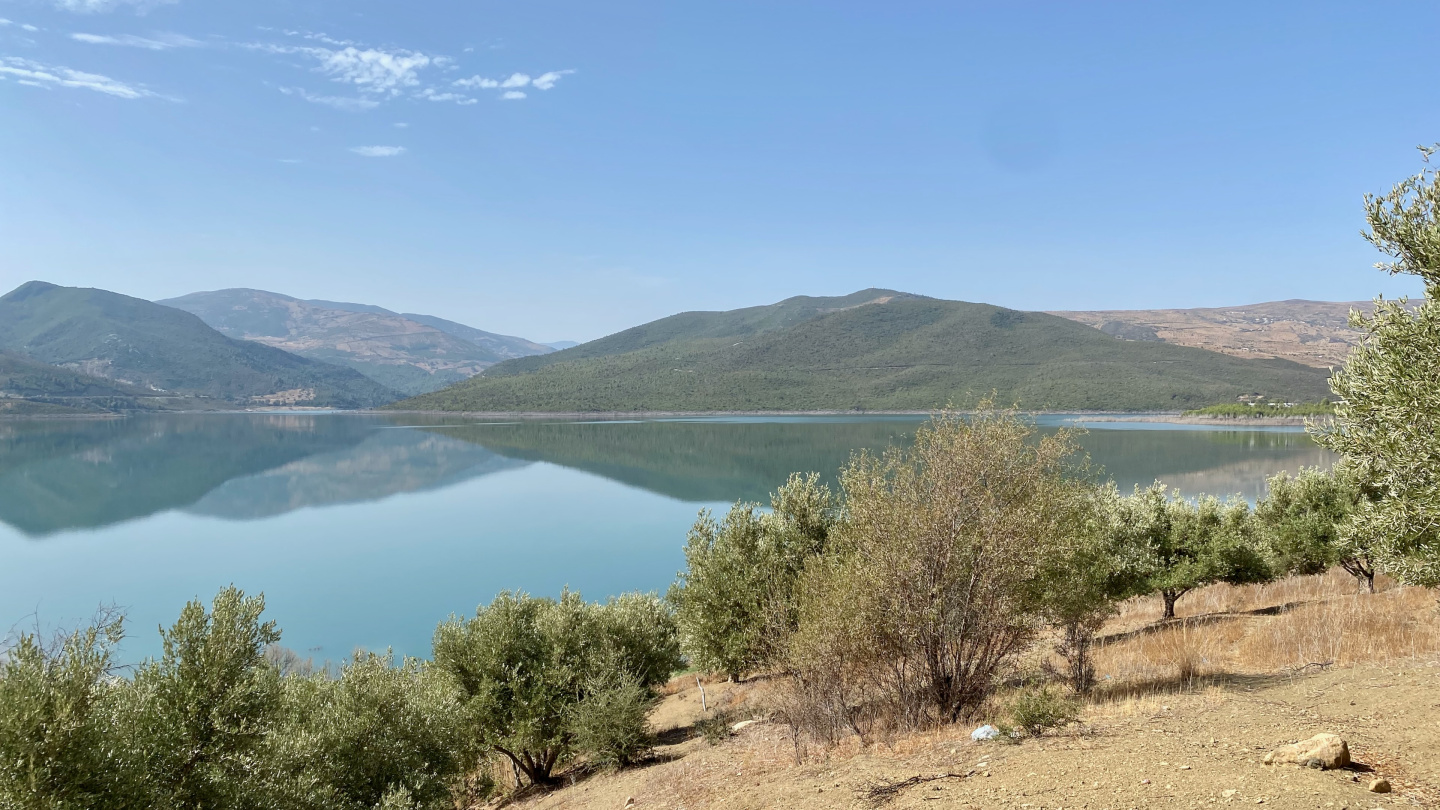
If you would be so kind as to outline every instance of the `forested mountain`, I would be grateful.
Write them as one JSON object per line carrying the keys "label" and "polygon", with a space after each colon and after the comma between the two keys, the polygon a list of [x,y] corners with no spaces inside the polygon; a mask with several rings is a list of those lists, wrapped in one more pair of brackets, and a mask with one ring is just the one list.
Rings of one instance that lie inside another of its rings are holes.
{"label": "forested mountain", "polygon": [[176,407],[186,407],[186,400],[209,400],[237,405],[298,405],[349,408],[377,406],[398,398],[395,392],[350,369],[304,358],[271,347],[225,337],[191,314],[143,300],[97,289],[70,288],[34,281],[0,297],[0,350],[42,363],[137,389],[156,401],[171,400]]}
{"label": "forested mountain", "polygon": [[509,360],[462,384],[394,405],[399,408],[463,411],[671,411],[858,409],[932,409],[948,404],[968,405],[993,392],[1002,403],[1035,409],[1164,410],[1228,401],[1252,392],[1287,400],[1316,400],[1328,395],[1326,371],[1283,360],[1247,360],[1205,350],[1156,342],[1118,340],[1084,324],[1051,315],[873,289],[838,298],[793,298],[773,305],[722,312],[686,312],[550,355]]}
{"label": "forested mountain", "polygon": [[547,347],[519,338],[497,335],[432,316],[396,313],[375,306],[318,300],[304,300],[263,290],[231,289],[196,293],[156,302],[190,312],[229,337],[254,341],[309,358],[347,366],[387,386],[411,395],[432,391],[470,377],[502,360],[553,351]]}

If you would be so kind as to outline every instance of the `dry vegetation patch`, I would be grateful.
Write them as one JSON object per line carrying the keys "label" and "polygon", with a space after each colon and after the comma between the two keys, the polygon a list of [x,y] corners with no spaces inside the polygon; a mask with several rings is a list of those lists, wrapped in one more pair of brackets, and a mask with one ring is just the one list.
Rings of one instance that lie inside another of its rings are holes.
{"label": "dry vegetation patch", "polygon": [[[1440,741],[1440,620],[1432,592],[1380,582],[1379,594],[1357,594],[1354,579],[1339,572],[1258,586],[1215,586],[1187,595],[1175,621],[1159,625],[1159,598],[1131,600],[1104,629],[1096,661],[1102,687],[1086,705],[1080,725],[1007,744],[970,741],[970,730],[997,715],[1015,692],[1003,690],[970,722],[863,742],[851,735],[835,745],[797,744],[785,725],[771,718],[777,680],[703,681],[709,712],[702,710],[695,675],[674,679],[650,721],[665,743],[649,765],[581,780],[563,789],[518,801],[525,808],[603,808],[644,807],[692,808],[971,807],[1089,808],[1155,806],[1267,806],[1289,808],[1432,806],[1440,796],[1440,763],[1428,754]],[[1358,764],[1355,770],[1327,772],[1261,765],[1265,752],[1325,730],[1345,737]],[[694,733],[695,722],[718,710],[736,720],[763,718],[714,746]],[[1394,793],[1368,793],[1367,783],[1378,774],[1390,780]],[[1024,664],[1034,669],[1042,655]]]}

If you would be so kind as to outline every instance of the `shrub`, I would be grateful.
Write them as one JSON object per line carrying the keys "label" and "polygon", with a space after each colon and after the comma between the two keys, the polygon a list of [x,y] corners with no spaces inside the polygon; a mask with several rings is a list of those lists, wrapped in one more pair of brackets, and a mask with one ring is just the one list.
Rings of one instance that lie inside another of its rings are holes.
{"label": "shrub", "polygon": [[114,695],[107,682],[111,676],[113,648],[123,637],[121,621],[115,620],[88,627],[47,646],[36,634],[24,634],[0,654],[0,807],[34,807],[64,810],[98,807],[139,809],[148,805],[132,769],[121,765],[112,735],[116,728],[112,719]]}
{"label": "shrub", "polygon": [[[611,691],[619,677],[647,691],[665,680],[681,664],[674,654],[673,625],[655,597],[628,597],[602,605],[586,604],[577,593],[566,592],[557,600],[504,592],[468,620],[451,619],[437,627],[434,644],[434,664],[457,685],[474,735],[485,750],[508,758],[534,785],[552,782],[555,768],[573,756],[577,749],[577,722],[588,722],[592,741],[604,737],[596,730],[611,723],[620,698]],[[592,699],[602,702],[602,707],[585,706]]]}
{"label": "shrub", "polygon": [[854,722],[882,703],[889,722],[906,728],[955,721],[979,705],[992,692],[997,675],[1030,645],[1043,623],[1048,562],[1067,547],[1088,510],[1089,487],[1066,476],[1076,448],[1068,433],[1037,438],[1036,429],[1012,412],[983,410],[969,419],[943,414],[917,431],[913,449],[890,449],[881,458],[860,454],[841,475],[847,518],[836,526],[833,554],[808,566],[790,662],[800,685],[831,696],[837,707],[828,714]]}
{"label": "shrub", "polygon": [[737,680],[746,672],[773,664],[781,655],[785,641],[797,622],[796,583],[807,560],[823,551],[836,519],[837,501],[828,488],[818,484],[818,475],[794,475],[771,497],[772,512],[763,515],[755,504],[736,504],[719,523],[704,511],[691,530],[685,550],[687,567],[670,593],[676,606],[683,647],[692,664],[707,671],[722,672]]}
{"label": "shrub", "polygon": [[588,697],[575,706],[572,722],[577,750],[586,755],[594,765],[609,768],[621,768],[633,763],[651,750],[654,740],[648,726],[648,714],[655,701],[654,693],[632,678],[610,676],[588,686]]}
{"label": "shrub", "polygon": [[275,792],[274,771],[266,757],[265,742],[277,722],[282,699],[279,673],[265,663],[265,649],[281,637],[273,622],[261,622],[264,597],[249,597],[232,586],[219,592],[208,611],[199,601],[188,602],[174,626],[162,633],[163,656],[140,667],[124,694],[123,718],[146,763],[147,781],[156,793],[156,804],[183,807],[231,808],[265,805]]}
{"label": "shrub", "polygon": [[1014,727],[1032,736],[1039,736],[1047,731],[1064,727],[1079,721],[1081,707],[1079,702],[1045,686],[1025,688],[1010,701],[1007,711],[1008,718]]}
{"label": "shrub", "polygon": [[396,667],[391,656],[357,652],[334,681],[323,676],[285,678],[284,723],[272,737],[275,756],[286,764],[309,807],[343,810],[368,810],[403,794],[406,808],[451,808],[461,777],[478,762],[478,753],[468,738],[457,689],[437,672],[418,660],[408,659]]}
{"label": "shrub", "polygon": [[710,745],[717,745],[734,735],[732,728],[735,718],[728,712],[721,710],[717,710],[695,722],[695,728]]}
{"label": "shrub", "polygon": [[1315,468],[1302,469],[1294,478],[1283,472],[1267,480],[1267,496],[1256,505],[1255,519],[1265,540],[1266,550],[1277,573],[1300,575],[1319,574],[1339,564],[1374,592],[1375,569],[1367,547],[1354,536],[1343,533],[1342,528],[1361,500],[1360,488],[1344,466],[1328,472]]}

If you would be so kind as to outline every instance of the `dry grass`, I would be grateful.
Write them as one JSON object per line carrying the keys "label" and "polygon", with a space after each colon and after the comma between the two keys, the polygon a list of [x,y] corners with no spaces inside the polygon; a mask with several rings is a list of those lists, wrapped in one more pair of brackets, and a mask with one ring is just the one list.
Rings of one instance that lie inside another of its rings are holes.
{"label": "dry grass", "polygon": [[1128,601],[1105,631],[1110,640],[1097,652],[1096,661],[1104,695],[1125,694],[1164,683],[1192,688],[1200,677],[1223,675],[1262,675],[1299,672],[1304,669],[1415,658],[1440,653],[1440,618],[1433,593],[1423,589],[1398,586],[1387,580],[1379,581],[1377,594],[1358,593],[1354,579],[1339,570],[1323,575],[1291,578],[1266,585],[1238,587],[1216,585],[1185,595],[1179,604],[1177,621],[1158,625],[1162,607],[1157,597]]}

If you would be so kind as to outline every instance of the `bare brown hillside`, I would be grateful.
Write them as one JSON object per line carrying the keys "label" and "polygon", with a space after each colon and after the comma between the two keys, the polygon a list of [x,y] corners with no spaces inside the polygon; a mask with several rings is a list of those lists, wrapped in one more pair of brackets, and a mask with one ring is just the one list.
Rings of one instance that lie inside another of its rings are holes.
{"label": "bare brown hillside", "polygon": [[1322,368],[1342,364],[1361,334],[1346,324],[1351,308],[1369,312],[1373,306],[1371,302],[1328,302],[1293,299],[1234,307],[1183,309],[1089,311],[1060,311],[1049,313],[1089,325],[1122,339],[1153,340],[1206,349],[1240,357],[1276,357]]}

